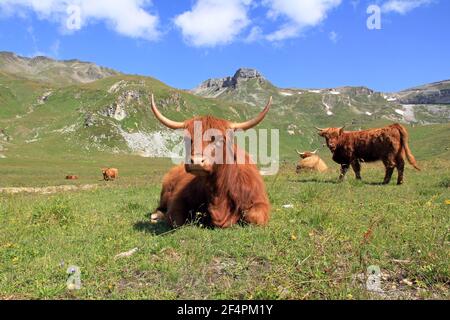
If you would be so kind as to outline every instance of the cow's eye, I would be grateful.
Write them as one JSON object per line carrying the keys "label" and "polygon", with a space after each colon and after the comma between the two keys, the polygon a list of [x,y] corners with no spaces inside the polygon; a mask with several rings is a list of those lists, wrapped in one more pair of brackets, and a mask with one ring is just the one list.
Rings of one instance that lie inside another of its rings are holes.
{"label": "cow's eye", "polygon": [[215,136],[212,136],[211,138],[211,142],[214,142],[216,140]]}

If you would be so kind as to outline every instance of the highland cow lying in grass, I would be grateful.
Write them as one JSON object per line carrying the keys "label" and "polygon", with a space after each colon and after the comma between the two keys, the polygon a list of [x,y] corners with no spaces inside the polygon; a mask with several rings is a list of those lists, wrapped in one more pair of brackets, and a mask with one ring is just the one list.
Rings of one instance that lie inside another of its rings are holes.
{"label": "highland cow lying in grass", "polygon": [[[202,116],[181,122],[172,121],[161,114],[157,108],[152,95],[152,109],[157,119],[166,126],[172,129],[184,129],[187,154],[186,164],[177,166],[170,170],[164,177],[159,206],[156,212],[151,217],[153,221],[164,219],[173,227],[180,226],[189,221],[197,220],[200,212],[202,224],[224,228],[229,227],[241,221],[258,225],[266,225],[269,219],[270,206],[264,183],[257,167],[251,160],[249,155],[244,151],[239,149],[230,135],[236,130],[247,130],[257,125],[262,121],[269,110],[271,103],[271,98],[264,109],[256,118],[240,123],[236,123],[210,116]],[[217,162],[217,154],[232,155],[226,162]],[[237,159],[246,160],[241,162]]]}
{"label": "highland cow lying in grass", "polygon": [[297,150],[298,155],[299,154],[300,158],[297,165],[296,169],[296,173],[300,173],[306,171],[311,171],[324,172],[328,170],[328,168],[324,161],[317,155],[317,149],[313,152],[300,152]]}

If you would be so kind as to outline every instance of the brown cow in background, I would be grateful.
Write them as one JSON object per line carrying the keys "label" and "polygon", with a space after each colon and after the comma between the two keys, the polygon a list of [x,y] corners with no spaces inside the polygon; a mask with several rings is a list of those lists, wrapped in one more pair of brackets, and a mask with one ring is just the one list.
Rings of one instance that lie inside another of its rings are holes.
{"label": "brown cow in background", "polygon": [[[202,116],[181,122],[169,120],[158,111],[152,95],[152,110],[159,121],[166,126],[172,129],[185,129],[185,137],[186,147],[191,146],[190,159],[186,164],[174,167],[164,176],[159,206],[157,210],[151,217],[153,222],[163,218],[172,226],[176,227],[197,219],[204,224],[224,228],[229,227],[241,221],[258,225],[264,225],[268,223],[270,212],[270,205],[263,180],[256,165],[252,163],[250,157],[246,152],[239,149],[232,139],[227,138],[227,130],[250,129],[262,121],[269,110],[272,100],[270,99],[263,111],[255,118],[242,123],[236,123],[210,116]],[[235,156],[231,163],[216,163],[213,158],[205,155],[205,149],[213,143],[216,147],[215,152],[222,150],[225,155],[228,147],[234,148]],[[214,129],[221,133],[219,139],[212,135],[206,142],[203,136],[207,129]],[[202,154],[194,154],[195,150],[191,147],[197,143],[200,143]],[[195,123],[201,123],[202,131],[197,133],[194,129]],[[245,157],[245,164],[237,163],[237,156]],[[196,213],[201,213],[201,219]]]}
{"label": "brown cow in background", "polygon": [[103,179],[106,181],[115,180],[117,177],[118,179],[118,169],[114,168],[102,168]]}
{"label": "brown cow in background", "polygon": [[381,160],[385,166],[386,170],[385,176],[383,184],[388,184],[395,168],[398,170],[398,175],[397,184],[402,184],[405,161],[405,157],[415,169],[420,170],[410,149],[408,143],[408,131],[401,125],[397,123],[386,127],[359,131],[344,131],[343,128],[329,128],[323,129],[315,127],[319,131],[319,135],[326,139],[326,143],[333,155],[333,160],[341,165],[341,169],[340,180],[342,180],[350,166],[352,166],[357,179],[361,179],[360,171],[361,167],[360,162],[372,162]]}
{"label": "brown cow in background", "polygon": [[297,150],[298,155],[299,154],[300,158],[296,168],[296,173],[299,173],[303,171],[310,171],[325,172],[328,168],[324,161],[317,155],[317,149],[313,152],[300,152]]}

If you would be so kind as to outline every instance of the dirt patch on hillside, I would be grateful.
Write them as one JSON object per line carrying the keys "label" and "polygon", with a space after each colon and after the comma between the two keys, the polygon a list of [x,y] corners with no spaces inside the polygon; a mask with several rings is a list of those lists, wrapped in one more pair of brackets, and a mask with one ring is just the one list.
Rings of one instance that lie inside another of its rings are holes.
{"label": "dirt patch on hillside", "polygon": [[0,188],[0,193],[12,194],[25,193],[32,193],[49,194],[61,192],[74,191],[83,191],[88,190],[95,189],[100,185],[94,184],[88,184],[84,185],[63,185],[59,186],[37,187],[14,187]]}

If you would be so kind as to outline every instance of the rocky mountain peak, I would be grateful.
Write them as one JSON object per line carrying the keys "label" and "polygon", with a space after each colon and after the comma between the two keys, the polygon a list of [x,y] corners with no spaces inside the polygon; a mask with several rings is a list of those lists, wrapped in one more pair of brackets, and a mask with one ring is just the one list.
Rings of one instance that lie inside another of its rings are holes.
{"label": "rocky mountain peak", "polygon": [[265,79],[259,71],[255,69],[247,68],[239,68],[232,77],[230,76],[222,78],[215,78],[209,79],[203,82],[197,87],[191,90],[194,94],[203,94],[208,93],[206,95],[214,97],[217,93],[217,96],[225,90],[230,89],[236,89],[241,83],[249,80],[256,79],[261,83],[265,81]]}
{"label": "rocky mountain peak", "polygon": [[44,56],[35,56],[35,57],[27,59],[29,65],[31,66],[36,65],[40,63],[46,64],[54,62],[55,60],[52,59]]}
{"label": "rocky mountain peak", "polygon": [[233,80],[234,78],[237,82],[240,79],[244,79],[246,80],[256,78],[264,78],[260,72],[258,70],[249,68],[241,68],[237,70],[233,77]]}

